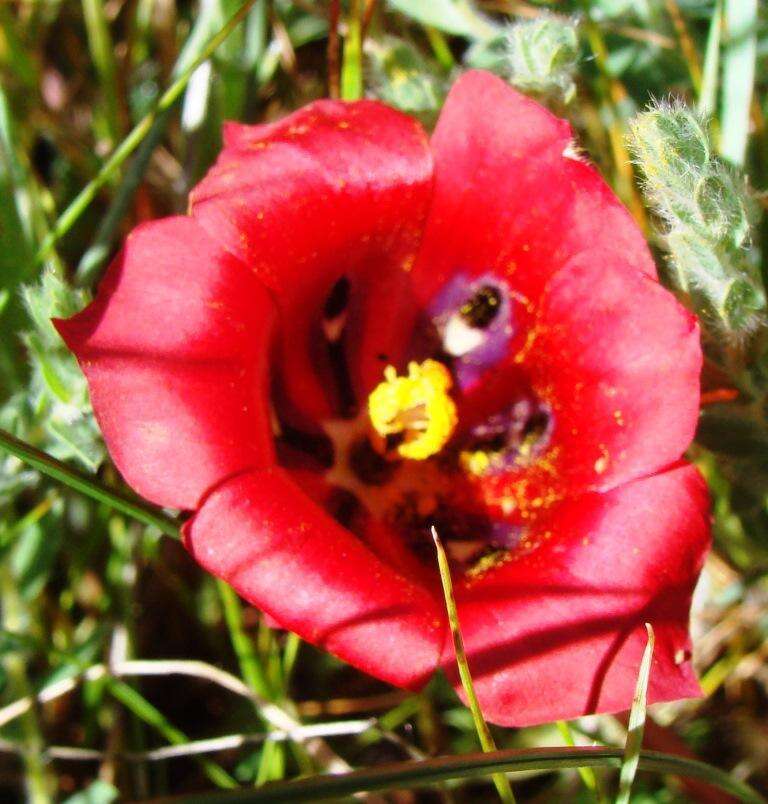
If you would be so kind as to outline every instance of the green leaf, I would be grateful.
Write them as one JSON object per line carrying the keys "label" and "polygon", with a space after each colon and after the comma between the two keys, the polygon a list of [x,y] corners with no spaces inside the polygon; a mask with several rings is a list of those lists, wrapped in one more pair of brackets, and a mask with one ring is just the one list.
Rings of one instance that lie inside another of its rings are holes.
{"label": "green leaf", "polygon": [[750,111],[754,86],[756,66],[757,0],[724,0],[724,20],[726,31],[722,60],[723,66],[721,109],[721,133],[720,154],[733,164],[739,166],[744,164],[749,133]]}
{"label": "green leaf", "polygon": [[45,270],[37,284],[25,286],[22,291],[22,296],[29,315],[37,331],[43,340],[46,347],[62,347],[63,343],[51,320],[53,318],[67,318],[74,315],[85,307],[91,297],[84,291],[74,289],[51,270]]}
{"label": "green leaf", "polygon": [[388,104],[410,114],[430,118],[436,114],[443,102],[447,89],[446,83],[441,76],[437,75],[434,68],[415,47],[403,40],[392,37],[383,39],[369,55],[371,74],[370,82],[371,88],[378,97]]}
{"label": "green leaf", "polygon": [[399,12],[425,25],[431,26],[445,32],[471,39],[487,39],[499,33],[500,27],[478,11],[470,0],[407,0],[388,0],[388,5]]}
{"label": "green leaf", "polygon": [[511,82],[524,91],[537,93],[545,96],[552,95],[561,96],[566,104],[574,97],[576,89],[574,75],[579,59],[579,42],[576,27],[569,21],[562,21],[556,18],[544,16],[538,19],[522,21],[512,26],[508,33],[508,74]]}
{"label": "green leaf", "polygon": [[11,558],[11,565],[21,596],[26,600],[33,600],[46,584],[59,552],[62,542],[62,530],[60,526],[47,527],[43,521],[29,526],[16,540]]}

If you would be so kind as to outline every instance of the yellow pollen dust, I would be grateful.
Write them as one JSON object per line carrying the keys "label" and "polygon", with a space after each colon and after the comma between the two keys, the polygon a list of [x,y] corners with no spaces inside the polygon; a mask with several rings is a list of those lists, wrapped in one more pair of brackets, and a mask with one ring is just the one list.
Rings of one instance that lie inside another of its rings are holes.
{"label": "yellow pollen dust", "polygon": [[488,452],[481,450],[475,451],[462,451],[460,455],[460,461],[463,468],[469,473],[478,476],[482,476],[491,468],[493,455]]}
{"label": "yellow pollen dust", "polygon": [[402,433],[405,439],[396,449],[401,457],[414,460],[423,460],[439,452],[449,439],[457,423],[456,407],[448,392],[452,386],[452,378],[447,368],[437,361],[429,359],[421,363],[409,362],[407,376],[398,376],[394,366],[387,366],[384,372],[385,379],[371,393],[368,400],[368,412],[373,429],[383,438]]}

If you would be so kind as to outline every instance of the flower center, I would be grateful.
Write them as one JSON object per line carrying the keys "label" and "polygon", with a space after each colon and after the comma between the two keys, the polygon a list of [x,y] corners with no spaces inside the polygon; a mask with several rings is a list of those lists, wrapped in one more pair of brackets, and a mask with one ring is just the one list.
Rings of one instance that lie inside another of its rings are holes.
{"label": "flower center", "polygon": [[413,362],[409,363],[407,376],[398,376],[393,366],[387,366],[384,372],[385,379],[371,393],[368,400],[368,409],[371,425],[380,438],[377,447],[385,453],[394,441],[399,457],[415,460],[424,460],[439,452],[450,438],[457,424],[456,406],[448,393],[453,383],[449,370],[439,361],[428,359],[421,363]]}
{"label": "flower center", "polygon": [[[354,290],[344,276],[332,288],[322,310],[322,329],[329,352],[341,416],[322,421],[324,435],[314,438],[281,423],[279,443],[285,462],[301,462],[296,450],[308,453],[324,479],[317,498],[333,517],[394,566],[414,557],[432,567],[435,560],[430,528],[437,527],[451,560],[465,572],[482,571],[521,546],[530,549],[526,540],[527,496],[540,493],[520,472],[543,459],[553,428],[552,411],[515,372],[503,380],[504,394],[492,382],[490,391],[499,399],[502,409],[491,412],[477,404],[478,384],[494,366],[503,364],[519,323],[512,305],[521,301],[505,283],[492,276],[469,277],[462,274],[453,279],[422,312],[405,353],[414,358],[400,376],[394,365],[386,365],[382,381],[371,390],[364,406],[356,404],[355,385],[346,363],[347,317]],[[462,400],[463,422],[459,422],[457,398]]]}

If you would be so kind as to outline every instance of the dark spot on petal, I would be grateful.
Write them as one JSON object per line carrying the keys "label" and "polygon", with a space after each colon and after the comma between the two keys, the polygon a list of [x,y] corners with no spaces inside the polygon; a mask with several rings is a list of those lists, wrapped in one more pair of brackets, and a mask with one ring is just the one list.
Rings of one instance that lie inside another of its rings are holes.
{"label": "dark spot on petal", "polygon": [[350,283],[347,277],[343,276],[334,284],[325,302],[323,310],[323,317],[327,320],[333,320],[343,313],[346,309],[349,302],[350,290]]}
{"label": "dark spot on petal", "polygon": [[521,434],[523,440],[530,440],[539,441],[546,433],[550,425],[551,417],[548,411],[542,408],[534,410],[527,419],[522,427]]}
{"label": "dark spot on petal", "polygon": [[333,466],[334,460],[334,450],[331,440],[324,434],[306,432],[281,421],[279,440],[288,446],[306,454],[319,463],[322,467],[329,468]]}
{"label": "dark spot on petal", "polygon": [[496,466],[502,469],[510,469],[514,464],[526,463],[538,457],[546,447],[549,441],[553,425],[551,412],[545,405],[535,398],[526,397],[519,400],[504,410],[489,417],[471,428],[461,447],[473,451],[482,451],[496,456],[502,462]]}
{"label": "dark spot on petal", "polygon": [[484,329],[489,326],[499,313],[502,299],[499,289],[490,285],[484,285],[469,299],[459,308],[459,313],[468,325],[475,328]]}
{"label": "dark spot on petal", "polygon": [[364,483],[368,485],[382,485],[391,479],[397,468],[397,464],[387,460],[376,451],[367,438],[363,438],[354,444],[350,450],[349,459],[350,466],[357,477]]}
{"label": "dark spot on petal", "polygon": [[329,512],[334,519],[344,528],[350,528],[357,514],[361,510],[361,505],[356,495],[349,491],[344,489],[339,488],[334,490],[328,505]]}

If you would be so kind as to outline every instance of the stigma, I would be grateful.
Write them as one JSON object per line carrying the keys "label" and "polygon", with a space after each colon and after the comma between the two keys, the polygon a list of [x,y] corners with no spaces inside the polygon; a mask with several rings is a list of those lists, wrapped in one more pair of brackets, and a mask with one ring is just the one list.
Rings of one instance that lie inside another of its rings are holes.
{"label": "stigma", "polygon": [[390,440],[399,441],[396,450],[400,457],[413,460],[424,460],[439,452],[451,437],[457,422],[456,406],[449,394],[453,381],[448,369],[438,361],[428,359],[421,363],[409,362],[407,376],[398,376],[394,366],[387,366],[384,372],[385,379],[371,393],[368,400],[368,412],[371,426],[384,445]]}

